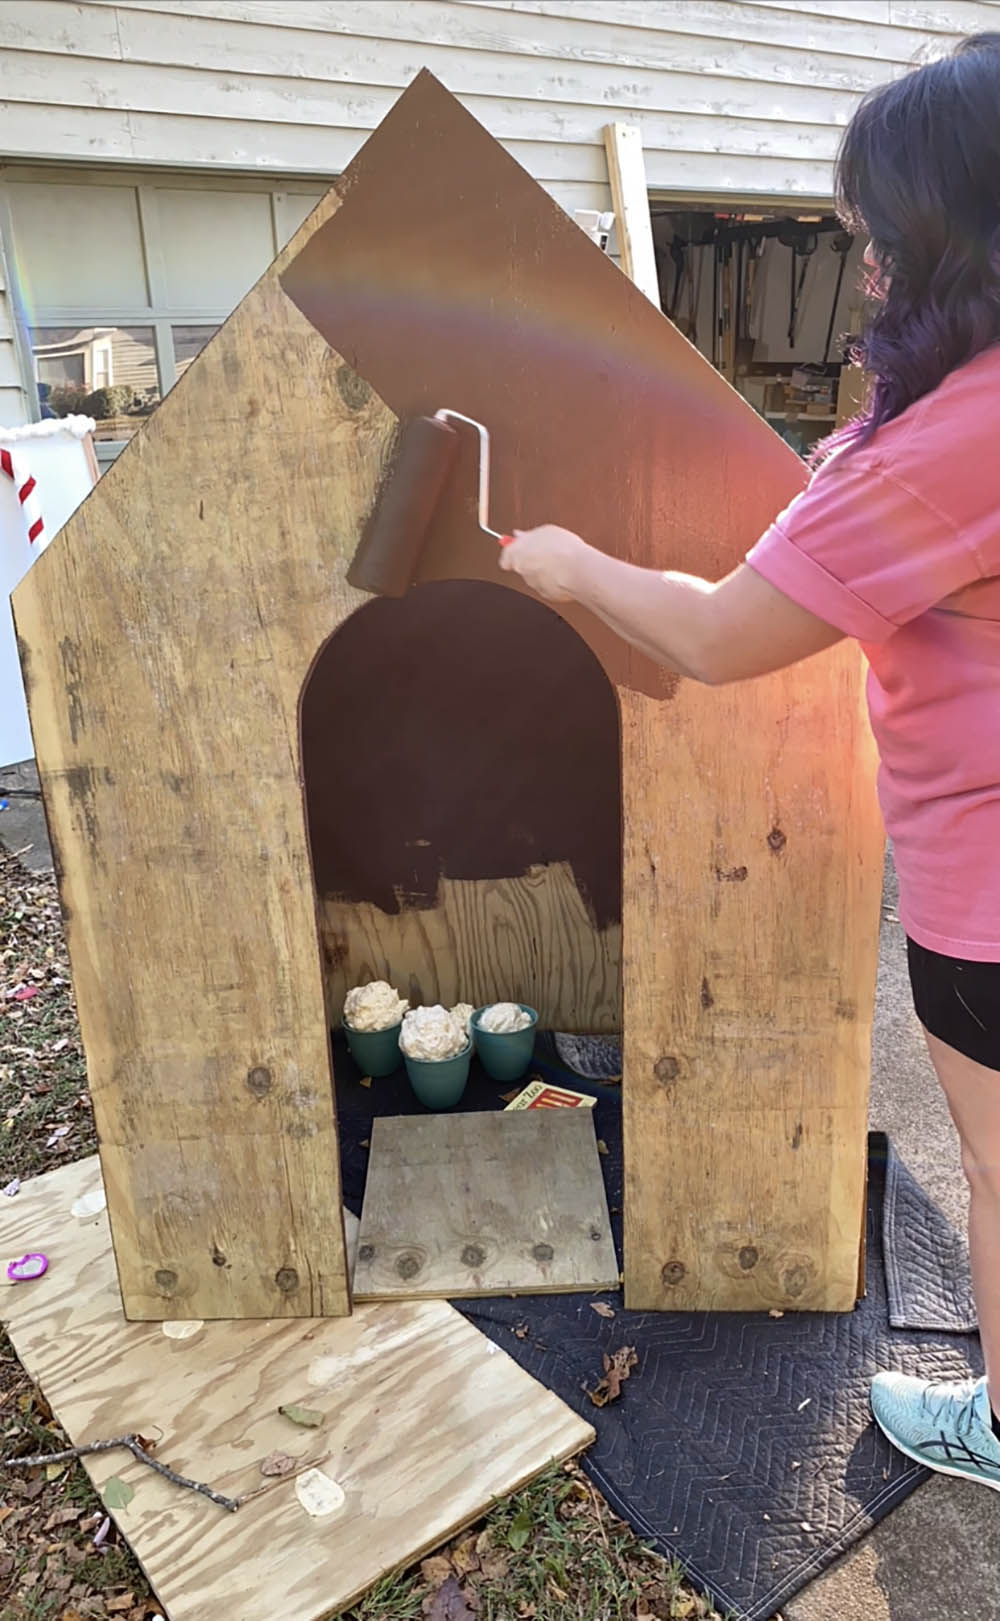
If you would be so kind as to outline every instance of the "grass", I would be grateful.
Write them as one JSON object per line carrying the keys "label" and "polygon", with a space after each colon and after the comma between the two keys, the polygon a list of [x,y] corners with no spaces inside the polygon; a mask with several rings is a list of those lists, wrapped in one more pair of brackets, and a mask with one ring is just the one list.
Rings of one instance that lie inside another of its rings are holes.
{"label": "grass", "polygon": [[[570,1621],[669,1621],[719,1617],[684,1583],[680,1569],[651,1552],[616,1518],[577,1464],[555,1466],[533,1484],[493,1507],[483,1520],[416,1567],[385,1578],[345,1614],[344,1621]],[[30,875],[0,847],[0,1187],[94,1152],[96,1139],[55,884],[50,875]],[[105,1518],[104,1509],[79,1463],[61,1469],[0,1473],[0,1621],[145,1621],[162,1614],[128,1545],[111,1529],[100,1547],[93,1541]],[[59,1450],[68,1444],[41,1394],[33,1388],[5,1334],[0,1333],[0,1458]]]}

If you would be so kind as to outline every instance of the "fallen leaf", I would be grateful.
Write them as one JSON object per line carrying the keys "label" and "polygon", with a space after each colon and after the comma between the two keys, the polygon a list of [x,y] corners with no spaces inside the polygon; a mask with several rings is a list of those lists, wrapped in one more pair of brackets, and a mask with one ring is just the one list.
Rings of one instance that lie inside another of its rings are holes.
{"label": "fallen leaf", "polygon": [[526,1507],[522,1507],[516,1516],[509,1529],[507,1538],[510,1548],[515,1551],[520,1550],[527,1542],[531,1534],[534,1522],[530,1510]]}
{"label": "fallen leaf", "polygon": [[599,1154],[607,1156],[609,1153],[609,1147],[603,1139],[597,1139],[597,1146]]}
{"label": "fallen leaf", "polygon": [[587,1392],[594,1406],[602,1407],[620,1397],[622,1383],[629,1378],[632,1369],[637,1365],[638,1357],[634,1347],[624,1346],[610,1355],[605,1354],[603,1358],[604,1376],[593,1389]]}
{"label": "fallen leaf", "polygon": [[[80,1505],[68,1505],[53,1512],[44,1523],[44,1529],[49,1530],[76,1523],[80,1520]],[[50,1466],[48,1468],[54,1468],[60,1473],[64,1471],[65,1465]],[[49,1477],[47,1468],[46,1473],[47,1478],[56,1478]]]}
{"label": "fallen leaf", "polygon": [[474,1535],[466,1538],[451,1550],[451,1561],[455,1573],[459,1578],[463,1578],[479,1569],[479,1559],[476,1547],[476,1538]]}
{"label": "fallen leaf", "polygon": [[279,1477],[287,1474],[295,1468],[300,1460],[280,1451],[274,1451],[261,1461],[260,1468],[261,1475],[267,1477]]}
{"label": "fallen leaf", "polygon": [[453,1574],[450,1559],[445,1555],[434,1555],[422,1561],[420,1567],[422,1577],[428,1586],[436,1590]]}
{"label": "fallen leaf", "polygon": [[509,1568],[509,1561],[506,1555],[499,1550],[491,1549],[481,1555],[480,1560],[480,1569],[482,1577],[487,1581],[496,1584],[501,1583],[507,1575]]}
{"label": "fallen leaf", "polygon": [[[45,1470],[45,1477],[48,1482],[56,1481],[64,1472],[66,1467],[65,1463],[50,1463]],[[77,1518],[77,1514],[75,1510],[73,1512],[73,1519]]]}
{"label": "fallen leaf", "polygon": [[361,1077],[360,1084],[363,1088],[369,1089],[372,1085],[372,1078],[369,1076]]}
{"label": "fallen leaf", "polygon": [[59,1621],[85,1621],[77,1609],[66,1609],[61,1612]]}
{"label": "fallen leaf", "polygon": [[616,1314],[613,1308],[605,1302],[601,1301],[591,1302],[591,1309],[602,1318],[609,1319],[615,1318]]}
{"label": "fallen leaf", "polygon": [[475,1609],[475,1599],[464,1591],[455,1577],[451,1575],[439,1589],[424,1602],[423,1612],[428,1621],[474,1621]]}
{"label": "fallen leaf", "polygon": [[126,1508],[135,1495],[133,1487],[118,1477],[111,1477],[107,1482],[101,1495],[105,1506],[112,1511]]}
{"label": "fallen leaf", "polygon": [[279,1407],[277,1412],[299,1426],[310,1428],[317,1428],[323,1423],[324,1415],[319,1411],[307,1408],[297,1404],[287,1404]]}
{"label": "fallen leaf", "polygon": [[672,1621],[676,1618],[681,1621],[696,1614],[696,1605],[693,1595],[682,1593],[676,1593],[672,1599],[670,1613]]}
{"label": "fallen leaf", "polygon": [[117,1613],[132,1609],[135,1605],[135,1595],[130,1591],[105,1601],[105,1609],[110,1613]]}

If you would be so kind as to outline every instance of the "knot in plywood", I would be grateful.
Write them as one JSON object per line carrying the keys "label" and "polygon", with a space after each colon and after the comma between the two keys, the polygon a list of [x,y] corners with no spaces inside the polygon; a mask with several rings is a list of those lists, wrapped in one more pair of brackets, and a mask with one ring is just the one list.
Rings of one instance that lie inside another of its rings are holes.
{"label": "knot in plywood", "polygon": [[659,1058],[653,1066],[654,1077],[663,1087],[669,1087],[680,1076],[681,1066],[679,1061],[675,1055],[666,1055]]}

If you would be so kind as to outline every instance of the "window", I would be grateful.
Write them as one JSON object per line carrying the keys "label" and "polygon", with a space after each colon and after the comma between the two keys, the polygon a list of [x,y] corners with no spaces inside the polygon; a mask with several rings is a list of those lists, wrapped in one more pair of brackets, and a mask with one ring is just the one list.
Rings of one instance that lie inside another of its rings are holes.
{"label": "window", "polygon": [[95,440],[117,444],[125,443],[145,416],[149,415],[161,395],[153,327],[70,326],[33,328],[30,334],[40,401],[58,417],[76,414],[90,415],[96,420]]}
{"label": "window", "polygon": [[0,179],[0,220],[19,276],[41,402],[57,416],[80,413],[95,417],[98,461],[106,467],[187,368],[324,193],[322,181],[275,188],[250,177],[153,175],[69,170],[33,170],[8,166]]}

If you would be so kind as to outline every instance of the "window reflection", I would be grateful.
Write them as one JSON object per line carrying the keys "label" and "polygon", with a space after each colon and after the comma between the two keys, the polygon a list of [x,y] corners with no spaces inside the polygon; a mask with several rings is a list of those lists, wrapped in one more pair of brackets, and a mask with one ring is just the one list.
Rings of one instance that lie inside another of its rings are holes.
{"label": "window reflection", "polygon": [[176,375],[179,379],[210,339],[219,329],[217,324],[210,325],[176,325],[172,327],[175,359]]}
{"label": "window reflection", "polygon": [[130,438],[161,397],[152,327],[89,326],[35,328],[31,336],[42,411],[57,417],[80,414],[96,419],[96,439],[120,441]]}

